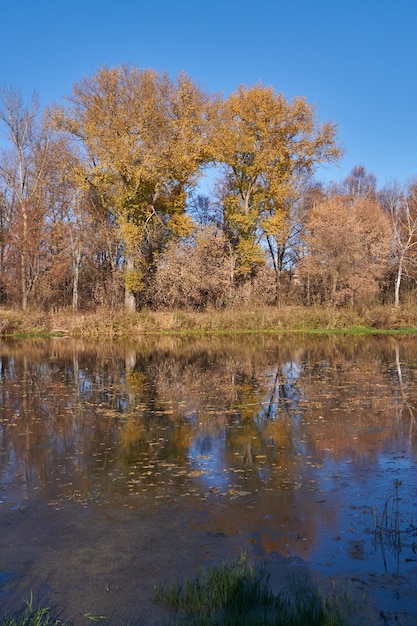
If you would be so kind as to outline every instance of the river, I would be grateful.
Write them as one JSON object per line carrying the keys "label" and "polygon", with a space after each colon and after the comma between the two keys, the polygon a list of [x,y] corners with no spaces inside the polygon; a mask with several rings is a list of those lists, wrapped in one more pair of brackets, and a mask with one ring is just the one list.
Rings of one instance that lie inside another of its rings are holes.
{"label": "river", "polygon": [[92,344],[61,338],[31,341],[3,340],[0,346],[0,607],[9,613],[29,598],[75,624],[88,624],[94,615],[111,624],[161,624],[167,617],[165,609],[153,601],[153,585],[196,574],[199,568],[246,553],[250,561],[269,568],[271,585],[277,590],[290,583],[294,574],[308,577],[333,594],[349,590],[367,624],[417,624],[417,442],[415,416],[417,397],[417,337],[294,336],[250,336],[207,338],[148,337],[137,343]]}

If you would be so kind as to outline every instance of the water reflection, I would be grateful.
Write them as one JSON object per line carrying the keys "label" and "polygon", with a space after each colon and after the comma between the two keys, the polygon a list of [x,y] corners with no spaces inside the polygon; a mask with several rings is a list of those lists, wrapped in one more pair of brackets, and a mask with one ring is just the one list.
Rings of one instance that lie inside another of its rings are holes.
{"label": "water reflection", "polygon": [[[392,561],[375,546],[375,531],[394,480],[400,480],[403,531],[415,530],[416,508],[415,488],[416,438],[414,407],[416,402],[417,340],[413,338],[315,338],[296,340],[285,337],[189,340],[172,338],[147,339],[136,345],[86,345],[66,340],[30,342],[3,342],[0,347],[0,459],[1,501],[3,508],[25,507],[35,499],[43,499],[59,511],[75,501],[83,506],[129,507],[135,509],[173,502],[196,511],[194,528],[210,528],[210,532],[242,537],[242,549],[249,547],[260,556],[279,554],[299,556],[330,573],[360,567],[377,572],[399,567],[398,550]],[[401,541],[402,563],[413,563],[415,543],[409,534]]]}

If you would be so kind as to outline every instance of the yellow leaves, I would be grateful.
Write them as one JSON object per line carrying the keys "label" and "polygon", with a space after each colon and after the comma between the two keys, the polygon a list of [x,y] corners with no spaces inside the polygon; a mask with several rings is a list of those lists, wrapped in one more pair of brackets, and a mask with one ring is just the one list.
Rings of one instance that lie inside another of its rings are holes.
{"label": "yellow leaves", "polygon": [[283,211],[276,211],[275,213],[267,217],[262,220],[262,226],[264,233],[268,236],[272,236],[278,239],[282,235],[285,239],[285,235],[288,229],[287,216]]}
{"label": "yellow leaves", "polygon": [[229,163],[239,163],[239,155],[250,153],[254,154],[252,174],[260,174],[262,169],[266,167],[273,167],[278,160],[288,160],[288,151],[284,150],[289,138],[287,127],[291,104],[285,100],[281,94],[276,95],[271,88],[266,88],[258,84],[251,88],[240,86],[238,90],[229,97],[222,110],[223,121],[219,148],[224,152],[219,157]]}
{"label": "yellow leaves", "polygon": [[241,211],[241,198],[236,194],[228,194],[223,197],[223,204],[227,215],[230,219],[230,216],[237,214]]}
{"label": "yellow leaves", "polygon": [[[173,188],[176,182],[182,186],[191,183],[207,151],[205,145],[207,96],[184,74],[180,75],[177,82],[172,81],[166,72],[160,73],[150,69],[142,71],[122,65],[116,68],[102,68],[93,77],[82,81],[74,86],[70,107],[56,111],[53,116],[58,127],[73,136],[82,138],[83,146],[91,164],[90,178],[99,166],[114,173],[112,195],[127,193],[133,199],[137,197],[154,196],[158,188]],[[103,179],[103,191],[108,194],[109,188]],[[124,206],[124,202],[119,198],[117,210]]]}
{"label": "yellow leaves", "polygon": [[297,98],[292,101],[286,100],[282,94],[276,94],[272,88],[258,84],[252,87],[240,86],[223,104],[219,112],[218,129],[214,142],[216,159],[225,165],[225,175],[222,199],[228,228],[232,235],[238,262],[238,272],[242,274],[250,273],[254,265],[264,262],[257,242],[261,236],[274,237],[276,241],[286,241],[289,226],[285,206],[292,193],[296,178],[314,171],[315,164],[336,159],[339,153],[335,138],[335,126],[330,123],[323,125],[317,123],[314,108],[303,98]]}
{"label": "yellow leaves", "polygon": [[290,101],[270,87],[259,84],[249,87],[242,85],[225,100],[206,94],[183,72],[174,82],[165,71],[141,70],[123,65],[113,68],[102,67],[95,75],[76,84],[67,107],[51,112],[51,119],[67,140],[77,138],[77,164],[72,164],[71,178],[82,192],[93,197],[96,208],[101,207],[117,222],[129,269],[125,276],[127,286],[135,292],[142,287],[147,270],[144,259],[150,264],[172,239],[188,237],[192,231],[191,219],[185,215],[188,191],[196,184],[201,166],[210,162],[225,166],[226,180],[223,194],[225,225],[239,265],[239,271],[243,274],[264,260],[258,244],[260,237],[267,235],[278,237],[285,232],[286,222],[280,211],[288,197],[294,176],[312,171],[316,163],[335,159],[338,153],[334,124],[317,124],[314,108],[302,97]]}
{"label": "yellow leaves", "polygon": [[126,375],[126,386],[129,392],[133,391],[138,393],[142,391],[146,384],[146,378],[144,373],[133,370],[127,370]]}
{"label": "yellow leaves", "polygon": [[132,293],[136,293],[140,292],[143,288],[144,284],[144,280],[143,272],[138,268],[126,268],[124,275],[124,282],[127,289]]}
{"label": "yellow leaves", "polygon": [[170,214],[178,215],[184,211],[186,205],[187,199],[187,195],[181,185],[176,185],[170,189],[170,192],[167,197],[167,208]]}
{"label": "yellow leaves", "polygon": [[143,237],[143,228],[134,223],[126,221],[123,221],[119,227],[122,240],[129,251],[133,251],[138,249],[142,243]]}
{"label": "yellow leaves", "polygon": [[236,248],[236,253],[238,260],[238,264],[237,273],[243,275],[250,274],[254,266],[263,264],[265,261],[264,253],[260,246],[251,239],[245,239],[241,238]]}
{"label": "yellow leaves", "polygon": [[[244,170],[247,177],[254,179],[260,184],[260,177],[270,185],[274,182],[273,194],[277,193],[277,184],[288,179],[295,167],[309,169],[317,162],[336,159],[338,152],[335,141],[335,127],[330,123],[321,126],[316,122],[314,108],[303,98],[298,98],[291,101],[286,100],[282,94],[276,94],[272,88],[259,84],[249,88],[242,85],[231,95],[222,108],[218,135],[216,139],[218,159],[234,168],[236,177]],[[245,158],[248,153],[252,155],[251,163]]]}
{"label": "yellow leaves", "polygon": [[175,214],[171,219],[169,223],[170,228],[174,236],[179,237],[186,237],[190,235],[193,229],[193,223],[191,219],[188,215],[184,214]]}
{"label": "yellow leaves", "polygon": [[257,219],[257,212],[252,211],[245,213],[235,212],[228,214],[228,219],[231,225],[239,232],[242,237],[248,237],[252,235],[256,227]]}

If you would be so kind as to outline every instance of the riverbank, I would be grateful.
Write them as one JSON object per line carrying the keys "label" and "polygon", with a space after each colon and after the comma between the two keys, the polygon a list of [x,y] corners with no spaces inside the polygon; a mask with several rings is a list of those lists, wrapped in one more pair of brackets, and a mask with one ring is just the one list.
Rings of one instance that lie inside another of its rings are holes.
{"label": "riverbank", "polygon": [[292,307],[280,307],[213,309],[202,311],[183,310],[169,311],[152,311],[144,310],[133,314],[105,309],[99,309],[94,312],[82,312],[76,313],[69,311],[50,313],[34,310],[25,312],[3,308],[0,312],[0,336],[52,335],[60,335],[78,338],[105,338],[109,339],[124,338],[134,339],[147,334],[173,334],[177,333],[194,334],[302,332],[332,332],[371,333],[390,332],[417,333],[417,307],[411,306],[396,309],[392,307],[382,306],[363,309],[343,308],[290,306]]}

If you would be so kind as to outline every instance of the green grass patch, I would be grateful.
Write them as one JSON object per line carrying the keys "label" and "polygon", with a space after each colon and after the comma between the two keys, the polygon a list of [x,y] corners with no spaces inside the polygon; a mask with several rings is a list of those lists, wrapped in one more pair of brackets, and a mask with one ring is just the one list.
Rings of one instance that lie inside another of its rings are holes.
{"label": "green grass patch", "polygon": [[16,617],[8,616],[0,617],[0,626],[65,626],[65,622],[52,617],[50,609],[46,607],[44,608],[34,608],[32,595],[29,600],[25,602],[25,604],[21,612]]}
{"label": "green grass patch", "polygon": [[16,339],[43,339],[59,337],[66,337],[65,333],[61,332],[36,332],[35,330],[32,332],[18,332],[8,335],[4,335]]}
{"label": "green grass patch", "polygon": [[[207,569],[202,569],[194,580],[185,579],[182,583],[177,581],[168,587],[155,586],[156,599],[175,611],[176,625],[211,626],[339,626],[347,624],[342,617],[342,613],[337,601],[323,598],[319,592],[306,583],[296,582],[294,591],[290,594],[282,592],[275,594],[270,588],[268,574],[264,571],[256,571],[254,567],[247,564],[245,554],[240,559]],[[343,602],[349,602],[346,597]]]}

